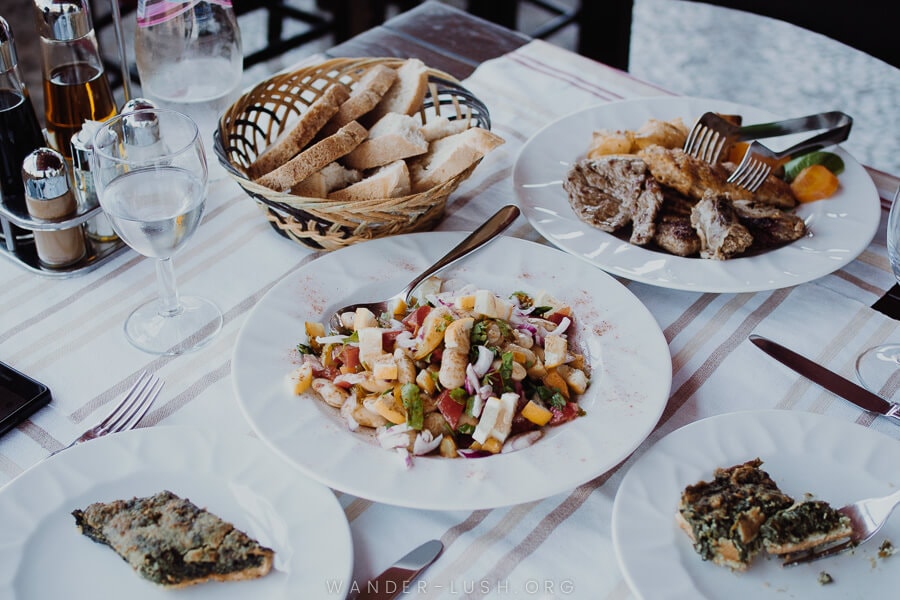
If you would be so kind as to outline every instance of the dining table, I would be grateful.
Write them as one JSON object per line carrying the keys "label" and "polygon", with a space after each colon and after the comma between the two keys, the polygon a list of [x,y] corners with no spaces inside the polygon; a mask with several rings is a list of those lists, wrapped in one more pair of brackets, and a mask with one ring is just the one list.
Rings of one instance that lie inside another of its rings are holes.
{"label": "dining table", "polygon": [[[825,275],[798,284],[722,292],[673,288],[611,272],[612,279],[648,310],[663,336],[672,366],[657,373],[669,391],[647,433],[609,469],[560,492],[514,504],[445,510],[384,502],[330,488],[349,532],[348,580],[337,582],[323,574],[308,597],[339,598],[364,584],[420,543],[433,538],[443,543],[441,556],[404,590],[404,598],[591,598],[610,599],[678,597],[679,576],[671,570],[714,569],[712,587],[684,597],[727,597],[729,586],[749,585],[753,571],[742,574],[701,562],[673,522],[679,494],[663,500],[673,515],[660,530],[660,545],[672,538],[689,565],[656,565],[641,561],[626,533],[642,532],[628,511],[652,502],[647,469],[658,463],[662,479],[680,472],[670,457],[707,452],[713,457],[746,450],[743,439],[715,440],[714,423],[755,432],[764,463],[803,480],[798,494],[830,490],[836,503],[859,492],[828,482],[826,465],[852,454],[861,471],[871,458],[858,447],[867,444],[898,452],[900,428],[887,419],[861,409],[774,361],[747,340],[752,333],[770,337],[851,380],[857,356],[870,347],[900,338],[896,312],[878,310],[896,282],[888,257],[885,221],[900,175],[863,167],[880,199],[880,223],[874,237],[858,254]],[[0,261],[0,359],[50,387],[53,401],[0,438],[0,501],[48,470],[54,477],[42,481],[54,503],[47,510],[68,514],[75,508],[61,489],[80,478],[61,469],[68,454],[114,466],[118,456],[86,453],[95,440],[51,456],[104,416],[142,371],[156,372],[166,385],[135,431],[109,437],[141,434],[210,437],[237,444],[262,439],[264,472],[284,485],[290,480],[317,481],[271,447],[246,416],[247,397],[238,397],[234,351],[253,312],[269,292],[334,254],[307,247],[278,234],[255,201],[229,177],[210,182],[205,213],[194,240],[175,257],[181,292],[198,292],[216,302],[225,317],[222,329],[208,345],[178,357],[146,354],[128,344],[121,326],[133,307],[156,294],[153,262],[128,249],[72,277],[48,277],[8,260]],[[442,3],[426,2],[323,52],[302,59],[294,68],[338,57],[413,57],[460,80],[490,110],[490,128],[506,142],[489,154],[450,196],[435,232],[472,232],[502,205],[522,203],[513,182],[519,152],[543,127],[578,110],[636,100],[678,98],[665,88],[541,40],[525,36]],[[853,597],[859,592],[838,577],[827,587],[815,580],[827,565],[791,569],[789,583],[780,581],[782,570],[767,571],[754,590],[763,597]],[[45,518],[12,541],[6,535],[30,510],[20,501],[18,511],[0,513],[0,547],[22,554],[35,551],[34,539],[47,539]],[[21,564],[16,572],[0,568],[0,585],[16,598],[38,597],[22,593],[41,573]],[[569,257],[522,215],[504,234]],[[799,469],[774,453],[781,443],[794,458],[823,443],[827,454]],[[97,589],[91,576],[66,570],[60,575],[77,598]],[[889,563],[864,555],[868,582],[892,577]],[[40,557],[51,575],[65,548],[79,548],[75,540]],[[309,533],[312,550],[327,553],[330,541]],[[95,476],[109,484],[96,494],[115,487],[105,472],[119,469],[99,466]],[[302,549],[308,530],[293,531],[300,539],[275,539]],[[294,512],[307,511],[303,496],[288,501]],[[129,462],[128,473],[144,470],[139,455]],[[880,392],[890,399],[899,383],[896,379]],[[643,531],[650,555],[657,534]],[[713,463],[691,473],[712,477]],[[697,479],[678,479],[670,485],[684,487]],[[778,439],[778,432],[799,437],[789,442]],[[599,279],[605,271],[584,262]],[[849,428],[846,446],[836,438]],[[110,561],[103,569],[128,568]],[[31,487],[32,499],[45,492]],[[674,580],[667,597],[665,579]],[[197,499],[214,506],[213,497]]]}

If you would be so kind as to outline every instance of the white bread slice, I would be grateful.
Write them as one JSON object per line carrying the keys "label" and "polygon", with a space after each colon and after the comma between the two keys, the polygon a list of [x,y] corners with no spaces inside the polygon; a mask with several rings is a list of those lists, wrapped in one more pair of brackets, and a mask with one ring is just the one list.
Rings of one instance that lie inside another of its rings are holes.
{"label": "white bread slice", "polygon": [[421,108],[427,91],[428,81],[428,73],[427,68],[421,60],[414,58],[408,58],[396,69],[397,79],[379,102],[364,118],[364,122],[371,124],[376,122],[388,113],[393,112],[410,115],[414,114]]}
{"label": "white bread slice", "polygon": [[356,83],[351,90],[349,98],[341,104],[337,112],[322,129],[322,135],[330,135],[351,121],[356,120],[373,109],[384,96],[397,79],[397,70],[383,64],[377,64],[368,70]]}
{"label": "white bread slice", "polygon": [[413,192],[418,193],[432,188],[449,180],[465,170],[493,149],[504,143],[503,138],[483,128],[475,127],[463,132],[438,139],[432,142],[427,153],[410,160],[410,174]]}
{"label": "white bread slice", "polygon": [[437,139],[462,132],[469,128],[470,124],[470,119],[457,119],[451,120],[446,117],[441,116],[431,120],[421,127],[422,133],[426,141],[431,142]]}
{"label": "white bread slice", "polygon": [[256,179],[289,161],[307,145],[332,116],[338,112],[340,107],[350,96],[349,88],[345,84],[337,83],[328,87],[319,98],[314,101],[292,126],[285,129],[253,162],[249,167],[248,174],[251,179]]}
{"label": "white bread slice", "polygon": [[368,132],[357,121],[352,121],[331,136],[327,137],[303,151],[283,165],[255,180],[260,185],[278,191],[290,190],[293,186],[307,178],[327,165],[350,152],[366,138]]}
{"label": "white bread slice", "polygon": [[388,113],[369,129],[368,138],[345,157],[342,162],[351,168],[365,170],[385,165],[401,159],[422,154],[428,151],[429,145],[422,134],[420,121],[415,117],[399,113]]}
{"label": "white bread slice", "polygon": [[346,187],[359,181],[364,177],[360,170],[346,168],[337,162],[331,162],[319,171],[311,175],[306,179],[293,186],[290,191],[294,195],[319,198],[325,198],[331,192]]}
{"label": "white bread slice", "polygon": [[408,168],[405,160],[398,160],[380,168],[372,175],[352,185],[328,194],[329,199],[346,201],[347,200],[359,200],[378,199],[407,196],[410,192],[410,181]]}

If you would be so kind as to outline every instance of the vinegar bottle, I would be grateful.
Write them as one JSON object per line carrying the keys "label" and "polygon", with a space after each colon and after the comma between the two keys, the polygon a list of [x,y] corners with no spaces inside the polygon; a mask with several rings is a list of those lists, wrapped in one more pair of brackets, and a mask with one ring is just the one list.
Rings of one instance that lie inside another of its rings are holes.
{"label": "vinegar bottle", "polygon": [[[231,0],[138,0],[135,39],[135,55],[143,96],[154,102],[160,107],[173,109],[192,117],[200,131],[207,156],[212,156],[213,136],[220,116],[238,96],[243,72],[243,58],[240,32]],[[210,159],[210,179],[221,178],[226,172]]]}
{"label": "vinegar bottle", "polygon": [[105,73],[86,0],[34,0],[36,24],[40,39],[44,82],[46,127],[49,145],[64,156],[71,167],[71,137],[83,128],[85,121],[104,121],[116,114],[116,104]]}
{"label": "vinegar bottle", "polygon": [[[23,161],[31,151],[45,145],[43,133],[19,70],[13,34],[7,22],[0,16],[0,199],[5,210],[15,216],[23,217],[27,216],[25,193],[21,172]],[[9,251],[16,250],[16,242],[22,243],[34,240],[31,233],[14,225],[0,214],[0,238]]]}

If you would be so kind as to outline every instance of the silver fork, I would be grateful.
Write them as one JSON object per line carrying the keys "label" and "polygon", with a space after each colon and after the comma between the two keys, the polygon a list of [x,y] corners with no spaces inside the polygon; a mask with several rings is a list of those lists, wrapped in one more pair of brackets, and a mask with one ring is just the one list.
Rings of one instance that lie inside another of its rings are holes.
{"label": "silver fork", "polygon": [[160,378],[151,372],[143,371],[120,403],[115,406],[105,418],[96,425],[85,432],[68,445],[50,454],[52,456],[75,445],[109,434],[131,429],[137,425],[159,394],[164,384]]}
{"label": "silver fork", "polygon": [[733,124],[715,112],[706,112],[697,119],[687,137],[683,150],[688,154],[711,164],[717,163],[724,149],[735,142],[774,137],[804,132],[845,126],[849,128],[852,124],[852,117],[840,111],[829,111],[783,120],[742,126]]}
{"label": "silver fork", "polygon": [[727,181],[744,188],[751,192],[755,192],[767,178],[772,169],[771,164],[766,160],[778,160],[802,151],[810,151],[818,149],[844,141],[848,137],[852,121],[817,134],[786,149],[777,152],[770,149],[757,140],[751,142],[741,162],[728,178]]}
{"label": "silver fork", "polygon": [[845,552],[871,539],[885,524],[893,511],[900,502],[900,490],[884,497],[861,500],[838,509],[839,512],[847,516],[851,522],[852,533],[848,540],[822,549],[785,554],[783,566],[791,566],[810,562]]}

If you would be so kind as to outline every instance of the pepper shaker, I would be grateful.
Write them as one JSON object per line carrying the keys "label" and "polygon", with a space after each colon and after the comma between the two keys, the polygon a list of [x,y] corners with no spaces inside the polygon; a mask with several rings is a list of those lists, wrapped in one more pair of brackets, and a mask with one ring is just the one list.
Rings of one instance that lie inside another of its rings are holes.
{"label": "pepper shaker", "polygon": [[[51,221],[64,219],[75,214],[77,210],[77,201],[70,187],[65,159],[60,153],[48,148],[38,148],[25,157],[22,168],[22,176],[25,187],[26,207],[32,218],[41,221]],[[80,224],[66,229],[34,230],[35,245],[39,260],[46,268],[63,268],[79,262],[87,253],[83,228]]]}
{"label": "pepper shaker", "polygon": [[[72,176],[74,188],[79,205],[87,211],[100,205],[94,183],[91,162],[91,156],[93,152],[93,136],[98,124],[89,120],[80,131],[71,138]],[[90,238],[99,242],[115,242],[118,238],[112,227],[106,214],[101,210],[96,216],[88,220],[85,224],[86,233]]]}

